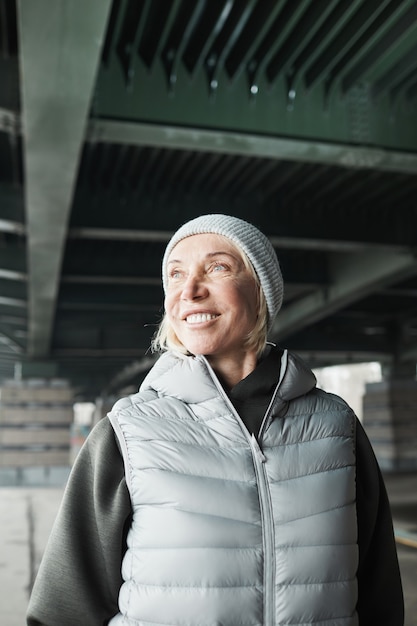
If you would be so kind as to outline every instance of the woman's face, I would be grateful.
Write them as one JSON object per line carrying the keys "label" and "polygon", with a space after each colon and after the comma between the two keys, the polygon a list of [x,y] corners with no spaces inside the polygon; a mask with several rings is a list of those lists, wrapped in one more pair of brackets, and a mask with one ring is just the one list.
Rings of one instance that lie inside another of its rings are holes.
{"label": "woman's face", "polygon": [[226,238],[213,234],[198,234],[183,239],[174,247],[168,259],[167,269],[168,275],[165,308],[168,319],[177,337],[190,353],[222,358],[237,358],[247,351],[244,344],[248,334],[255,326],[258,308],[258,290],[255,280],[246,267],[238,249]]}

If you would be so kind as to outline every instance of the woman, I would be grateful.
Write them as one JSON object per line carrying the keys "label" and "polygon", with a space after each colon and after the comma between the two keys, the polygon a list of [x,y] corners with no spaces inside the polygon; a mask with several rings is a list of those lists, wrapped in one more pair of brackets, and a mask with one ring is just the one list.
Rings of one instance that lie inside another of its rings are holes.
{"label": "woman", "polygon": [[383,482],[369,442],[353,413],[343,400],[316,388],[314,374],[295,356],[265,342],[267,333],[282,304],[283,283],[278,261],[270,242],[257,228],[237,218],[223,215],[204,215],[184,224],[173,236],[163,257],[162,274],[165,293],[165,315],[154,341],[154,348],[164,351],[136,394],[117,402],[110,414],[95,427],[78,457],[34,587],[28,611],[28,625],[203,625],[242,626],[282,624],[349,626],[401,626],[403,622],[403,599],[390,511]]}

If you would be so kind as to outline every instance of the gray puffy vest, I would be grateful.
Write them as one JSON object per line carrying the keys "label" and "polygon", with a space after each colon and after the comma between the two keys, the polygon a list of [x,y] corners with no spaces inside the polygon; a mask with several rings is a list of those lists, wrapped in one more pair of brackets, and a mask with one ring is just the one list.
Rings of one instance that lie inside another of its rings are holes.
{"label": "gray puffy vest", "polygon": [[123,583],[119,599],[120,613],[110,621],[110,625],[241,626],[280,625],[355,626],[357,594],[356,574],[358,557],[355,495],[354,414],[342,400],[314,388],[314,376],[290,355],[284,354],[280,381],[262,427],[258,442],[245,428],[204,357],[182,357],[167,353],[160,358],[137,394],[117,402],[109,416],[121,445],[133,510],[133,521],[128,536],[128,548],[122,566]]}

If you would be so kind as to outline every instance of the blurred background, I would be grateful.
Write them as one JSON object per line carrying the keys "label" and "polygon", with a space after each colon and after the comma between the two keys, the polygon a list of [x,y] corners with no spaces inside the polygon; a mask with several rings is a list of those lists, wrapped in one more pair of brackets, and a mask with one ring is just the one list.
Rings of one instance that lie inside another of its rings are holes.
{"label": "blurred background", "polygon": [[277,250],[285,280],[285,302],[271,333],[271,340],[298,353],[316,371],[319,385],[346,398],[362,420],[385,476],[391,500],[407,596],[407,626],[417,623],[416,594],[410,583],[416,576],[417,494],[417,380],[417,2],[411,0],[105,0],[0,0],[0,509],[1,513],[0,604],[7,612],[0,621],[8,626],[22,623],[25,603],[71,466],[92,425],[102,418],[117,398],[137,389],[154,361],[148,345],[162,314],[161,257],[167,241],[181,223],[203,213],[224,212],[249,220],[263,230]]}

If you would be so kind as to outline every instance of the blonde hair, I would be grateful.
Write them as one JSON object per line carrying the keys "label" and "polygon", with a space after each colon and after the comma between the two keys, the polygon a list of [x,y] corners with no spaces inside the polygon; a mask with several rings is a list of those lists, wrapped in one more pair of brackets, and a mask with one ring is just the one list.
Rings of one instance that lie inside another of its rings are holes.
{"label": "blonde hair", "polygon": [[[267,338],[267,324],[268,316],[267,303],[258,277],[253,267],[246,254],[240,248],[233,244],[242,259],[245,267],[254,279],[258,290],[258,305],[257,320],[255,326],[248,334],[245,340],[245,346],[249,349],[255,349],[257,356],[261,354],[265,346]],[[191,354],[184,345],[180,342],[173,329],[165,312],[163,317],[155,334],[151,342],[151,352],[157,352],[172,351],[181,353],[187,355]]]}

